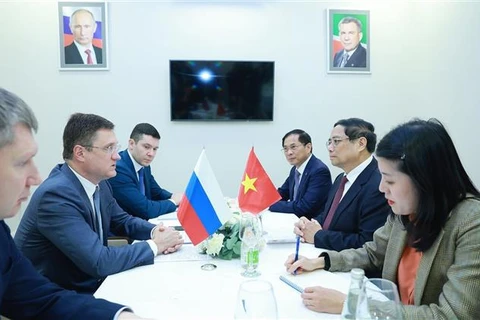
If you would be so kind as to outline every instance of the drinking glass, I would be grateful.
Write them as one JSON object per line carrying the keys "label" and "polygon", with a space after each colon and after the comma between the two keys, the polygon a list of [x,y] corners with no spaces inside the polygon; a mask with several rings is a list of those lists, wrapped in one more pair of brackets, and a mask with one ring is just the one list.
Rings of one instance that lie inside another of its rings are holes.
{"label": "drinking glass", "polygon": [[261,212],[258,215],[258,216],[262,230],[262,236],[266,236],[268,233],[263,226],[263,213],[267,211],[265,210]]}
{"label": "drinking glass", "polygon": [[250,213],[243,213],[240,221],[239,238],[242,240],[243,244],[247,250],[246,255],[247,262],[247,266],[246,270],[242,272],[242,276],[249,277],[255,277],[261,274],[256,269],[258,265],[259,252],[258,248],[258,244],[262,236],[262,231],[261,224],[257,216]]}
{"label": "drinking glass", "polygon": [[241,283],[238,291],[236,307],[234,317],[236,319],[277,319],[277,305],[273,289],[270,282],[262,280],[251,280]]}
{"label": "drinking glass", "polygon": [[364,284],[362,290],[359,295],[356,314],[356,319],[368,320],[372,319],[381,320],[402,320],[401,306],[398,291],[396,284],[386,279],[373,278],[364,281]]}

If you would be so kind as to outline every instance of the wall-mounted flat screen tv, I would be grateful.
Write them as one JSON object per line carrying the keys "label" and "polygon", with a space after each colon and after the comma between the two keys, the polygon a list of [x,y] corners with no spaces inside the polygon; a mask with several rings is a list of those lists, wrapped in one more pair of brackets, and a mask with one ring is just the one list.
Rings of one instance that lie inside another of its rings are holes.
{"label": "wall-mounted flat screen tv", "polygon": [[230,120],[239,121],[273,121],[274,94],[274,62],[258,61],[231,61],[179,60],[170,60],[170,87],[171,121],[226,121]]}

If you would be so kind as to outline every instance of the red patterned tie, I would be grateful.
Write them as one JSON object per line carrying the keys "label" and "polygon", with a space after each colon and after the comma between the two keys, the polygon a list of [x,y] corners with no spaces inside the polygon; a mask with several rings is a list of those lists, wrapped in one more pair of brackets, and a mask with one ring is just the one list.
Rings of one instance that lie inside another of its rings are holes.
{"label": "red patterned tie", "polygon": [[340,183],[339,188],[338,188],[333,201],[331,205],[330,209],[324,222],[322,228],[327,231],[329,227],[334,215],[336,210],[337,210],[339,203],[342,197],[346,182],[348,181],[346,175],[344,175]]}
{"label": "red patterned tie", "polygon": [[91,65],[92,63],[93,65],[93,62],[91,54],[91,50],[90,49],[86,49],[88,50],[85,50],[85,52],[87,55],[87,64]]}

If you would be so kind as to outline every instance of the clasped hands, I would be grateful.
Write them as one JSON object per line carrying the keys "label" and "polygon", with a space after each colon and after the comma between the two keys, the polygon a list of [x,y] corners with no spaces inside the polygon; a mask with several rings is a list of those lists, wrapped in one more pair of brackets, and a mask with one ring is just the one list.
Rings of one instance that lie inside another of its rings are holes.
{"label": "clasped hands", "polygon": [[301,241],[304,242],[310,243],[314,243],[314,237],[317,232],[323,229],[322,228],[322,227],[317,220],[312,218],[313,219],[309,220],[305,217],[301,217],[294,225],[294,233],[299,236],[301,237]]}
{"label": "clasped hands", "polygon": [[172,253],[176,251],[183,245],[184,241],[182,235],[171,227],[167,227],[162,224],[164,223],[159,223],[155,228],[153,232],[152,240],[154,241],[157,246],[159,255],[161,253],[166,254]]}

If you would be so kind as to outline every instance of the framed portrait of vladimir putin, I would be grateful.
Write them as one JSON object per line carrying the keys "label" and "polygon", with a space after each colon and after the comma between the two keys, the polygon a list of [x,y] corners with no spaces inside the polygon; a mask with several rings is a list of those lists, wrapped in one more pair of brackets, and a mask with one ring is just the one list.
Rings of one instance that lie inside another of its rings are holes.
{"label": "framed portrait of vladimir putin", "polygon": [[58,2],[59,28],[60,70],[108,70],[107,27],[107,7],[106,2]]}
{"label": "framed portrait of vladimir putin", "polygon": [[364,10],[327,9],[327,73],[370,73],[370,15],[369,11]]}

